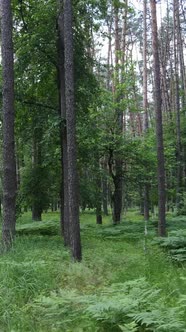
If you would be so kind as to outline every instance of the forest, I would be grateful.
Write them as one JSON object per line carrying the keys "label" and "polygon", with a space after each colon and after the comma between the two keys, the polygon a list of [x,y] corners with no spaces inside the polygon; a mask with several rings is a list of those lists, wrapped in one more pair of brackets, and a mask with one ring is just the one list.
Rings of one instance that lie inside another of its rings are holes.
{"label": "forest", "polygon": [[186,0],[0,0],[1,35],[0,74],[1,95],[0,100],[0,161],[0,332],[11,332],[186,332],[186,47]]}

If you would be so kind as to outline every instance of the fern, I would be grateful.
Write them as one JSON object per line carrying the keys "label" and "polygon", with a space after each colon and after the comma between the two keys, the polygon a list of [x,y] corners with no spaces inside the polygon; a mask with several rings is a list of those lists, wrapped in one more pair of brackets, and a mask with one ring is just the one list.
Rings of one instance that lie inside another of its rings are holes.
{"label": "fern", "polygon": [[180,262],[181,263],[186,261],[186,230],[184,229],[179,229],[181,230],[171,231],[169,232],[169,236],[166,238],[157,238],[153,240],[153,244],[159,244],[160,247],[168,251],[170,258],[174,261],[179,263]]}
{"label": "fern", "polygon": [[61,291],[57,293],[52,293],[50,297],[43,297],[37,300],[35,304],[36,311],[42,311],[46,321],[51,322],[55,322],[64,329],[73,325],[74,330],[74,326],[81,326],[93,332],[98,328],[98,331],[110,331],[137,332],[140,325],[144,330],[151,331],[182,332],[186,331],[183,320],[185,307],[184,303],[179,303],[179,307],[165,307],[165,299],[162,299],[161,290],[153,287],[144,279],[137,280],[114,284],[101,290],[99,293],[92,295],[81,295],[72,290],[68,291]]}
{"label": "fern", "polygon": [[164,306],[160,306],[159,308],[151,310],[152,311],[141,312],[137,314],[133,315],[134,314],[130,315],[134,320],[137,323],[144,326],[148,327],[149,332],[150,331],[169,332],[173,332],[178,331],[176,332],[186,331],[184,327],[184,322],[181,317],[182,314],[183,316],[183,311],[180,307],[170,308],[165,308]]}

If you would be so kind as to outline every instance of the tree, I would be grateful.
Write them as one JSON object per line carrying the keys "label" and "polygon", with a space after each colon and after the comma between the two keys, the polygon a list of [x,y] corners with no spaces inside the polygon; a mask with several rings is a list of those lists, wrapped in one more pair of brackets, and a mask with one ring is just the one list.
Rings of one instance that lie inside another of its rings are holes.
{"label": "tree", "polygon": [[[145,114],[145,133],[147,133],[149,125],[148,116],[148,105],[147,86],[147,0],[143,0],[143,107]],[[149,187],[148,183],[146,183],[144,189],[144,218],[145,220],[149,220]]]}
{"label": "tree", "polygon": [[69,216],[68,209],[69,211],[68,202],[68,171],[67,148],[67,141],[66,120],[66,116],[65,93],[65,79],[64,48],[64,14],[61,0],[59,1],[58,27],[58,80],[59,98],[60,110],[61,124],[60,128],[61,148],[61,166],[62,172],[61,195],[61,224],[62,232],[64,236],[64,241],[65,245],[70,245],[69,232]]}
{"label": "tree", "polygon": [[153,52],[154,72],[154,100],[155,104],[156,124],[156,134],[157,148],[158,170],[157,168],[158,176],[158,196],[159,218],[159,236],[165,236],[166,234],[165,208],[165,202],[166,198],[165,191],[165,177],[164,154],[163,136],[162,115],[162,108],[161,110],[162,102],[161,95],[160,72],[159,52],[158,37],[157,27],[156,6],[156,0],[150,0],[151,11],[152,23],[152,48]]}
{"label": "tree", "polygon": [[77,162],[76,137],[75,113],[74,90],[74,66],[73,45],[72,8],[72,4],[70,0],[64,0],[64,36],[65,58],[65,93],[66,115],[67,141],[67,153],[68,175],[68,203],[69,225],[70,242],[70,246],[74,260],[79,261],[81,260],[81,243],[80,236],[79,213],[79,198],[78,185]]}
{"label": "tree", "polygon": [[14,135],[14,67],[13,52],[12,29],[12,25],[11,0],[1,0],[1,27],[2,49],[3,82],[3,216],[2,239],[3,245],[5,249],[9,249],[11,245],[14,238],[15,233],[16,213],[15,205],[16,199],[16,165],[15,158]]}

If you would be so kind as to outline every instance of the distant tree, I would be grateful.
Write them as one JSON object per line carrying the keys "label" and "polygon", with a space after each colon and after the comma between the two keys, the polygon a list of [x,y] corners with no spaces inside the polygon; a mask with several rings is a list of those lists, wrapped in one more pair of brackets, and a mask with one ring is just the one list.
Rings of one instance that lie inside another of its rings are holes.
{"label": "distant tree", "polygon": [[12,29],[12,23],[11,0],[1,0],[1,29],[2,51],[3,80],[3,216],[2,239],[3,245],[6,250],[10,248],[15,234],[16,212],[15,204],[16,198],[16,163],[15,159],[14,136],[14,67],[13,52]]}

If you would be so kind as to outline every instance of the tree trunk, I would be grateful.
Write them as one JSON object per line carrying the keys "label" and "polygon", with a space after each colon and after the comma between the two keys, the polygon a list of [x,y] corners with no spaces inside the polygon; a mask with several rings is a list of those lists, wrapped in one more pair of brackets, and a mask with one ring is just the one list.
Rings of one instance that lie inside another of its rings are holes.
{"label": "tree trunk", "polygon": [[32,220],[35,221],[41,221],[42,219],[42,211],[39,206],[38,207],[35,203],[32,208]]}
{"label": "tree trunk", "polygon": [[65,90],[66,112],[67,141],[68,180],[68,204],[70,239],[70,245],[73,259],[76,261],[80,261],[82,257],[81,250],[80,228],[79,221],[79,189],[77,169],[77,161],[76,136],[75,131],[76,127],[75,122],[75,114],[74,91],[74,68],[73,47],[72,8],[72,4],[70,0],[64,0],[64,34],[65,56]]}
{"label": "tree trunk", "polygon": [[[119,156],[115,156],[115,174],[113,178],[114,182],[113,206],[113,224],[119,224],[121,220],[122,204],[122,192],[123,194],[122,187],[122,161]],[[115,86],[114,89],[115,93],[115,97],[116,105],[119,101],[119,99],[117,96],[117,86],[119,82],[119,54],[118,54],[120,50],[119,39],[119,22],[118,9],[116,5],[115,7],[115,83],[114,81]],[[123,112],[116,106],[117,126],[117,133],[122,136],[123,130]]]}
{"label": "tree trunk", "polygon": [[98,224],[102,224],[102,191],[101,174],[99,164],[98,162],[98,170],[96,184],[96,223]]}
{"label": "tree trunk", "polygon": [[152,23],[152,48],[153,52],[154,72],[154,90],[155,88],[154,95],[155,101],[156,123],[156,130],[157,148],[158,170],[158,196],[159,216],[159,220],[158,231],[160,236],[165,236],[166,234],[165,206],[166,201],[165,188],[165,178],[164,155],[163,137],[162,114],[161,106],[162,102],[161,100],[160,75],[160,71],[159,52],[158,37],[157,28],[156,5],[156,0],[150,0],[151,9]]}
{"label": "tree trunk", "polygon": [[[41,166],[41,147],[39,143],[41,136],[40,138],[41,131],[39,130],[38,132],[38,128],[35,128],[33,134],[32,160],[32,164],[33,170],[37,172],[39,167]],[[38,184],[38,186],[37,190],[34,190],[34,196],[32,204],[32,220],[35,221],[40,221],[42,220],[42,216],[43,208],[41,202],[41,201],[38,196],[40,196],[40,192],[39,191],[41,187],[41,179]]]}
{"label": "tree trunk", "polygon": [[103,195],[102,199],[103,203],[103,212],[105,216],[108,216],[108,188],[107,179],[103,178],[105,179],[102,179],[102,191]]}
{"label": "tree trunk", "polygon": [[[102,195],[103,211],[104,215],[108,216],[108,183],[107,178],[103,173],[102,180]],[[104,159],[104,160],[102,164],[102,168],[105,174],[107,171],[107,162],[105,158]]]}
{"label": "tree trunk", "polygon": [[114,225],[119,224],[121,220],[122,204],[122,174],[120,173],[121,171],[121,165],[119,161],[119,166],[116,162],[116,167],[118,166],[118,169],[116,169],[116,174],[114,177],[114,191],[112,199],[113,203],[113,223]]}
{"label": "tree trunk", "polygon": [[174,25],[174,86],[175,88],[174,92],[175,100],[176,122],[176,149],[177,169],[177,173],[176,194],[176,207],[178,211],[180,207],[181,195],[182,171],[181,158],[181,134],[180,113],[180,99],[179,94],[180,96],[179,81],[179,73],[178,67],[179,63],[178,54],[178,38],[179,40],[178,34],[179,36],[178,27],[179,5],[179,4],[178,0],[174,1],[173,5]]}
{"label": "tree trunk", "polygon": [[147,87],[147,17],[146,19],[147,13],[147,0],[143,0],[143,107],[145,114],[145,132],[147,131],[149,126],[148,115],[148,106]]}
{"label": "tree trunk", "polygon": [[67,150],[67,143],[66,120],[66,116],[65,93],[65,78],[64,55],[64,16],[62,10],[61,0],[59,0],[59,5],[58,28],[58,71],[59,87],[58,85],[59,93],[60,114],[61,118],[60,132],[61,154],[61,159],[62,179],[60,195],[61,205],[61,231],[64,238],[64,245],[70,245],[69,232],[69,222],[68,199],[68,173]]}
{"label": "tree trunk", "polygon": [[[145,135],[147,132],[149,127],[148,110],[148,104],[147,85],[147,0],[143,0],[143,107],[145,114],[145,119],[144,123]],[[148,221],[149,219],[149,188],[148,183],[145,183],[144,190],[144,219]]]}
{"label": "tree trunk", "polygon": [[2,242],[4,249],[10,249],[15,234],[16,214],[16,167],[15,154],[14,131],[14,67],[13,52],[12,29],[12,25],[11,0],[1,0],[1,32],[2,54],[3,80],[3,217],[2,238]]}

